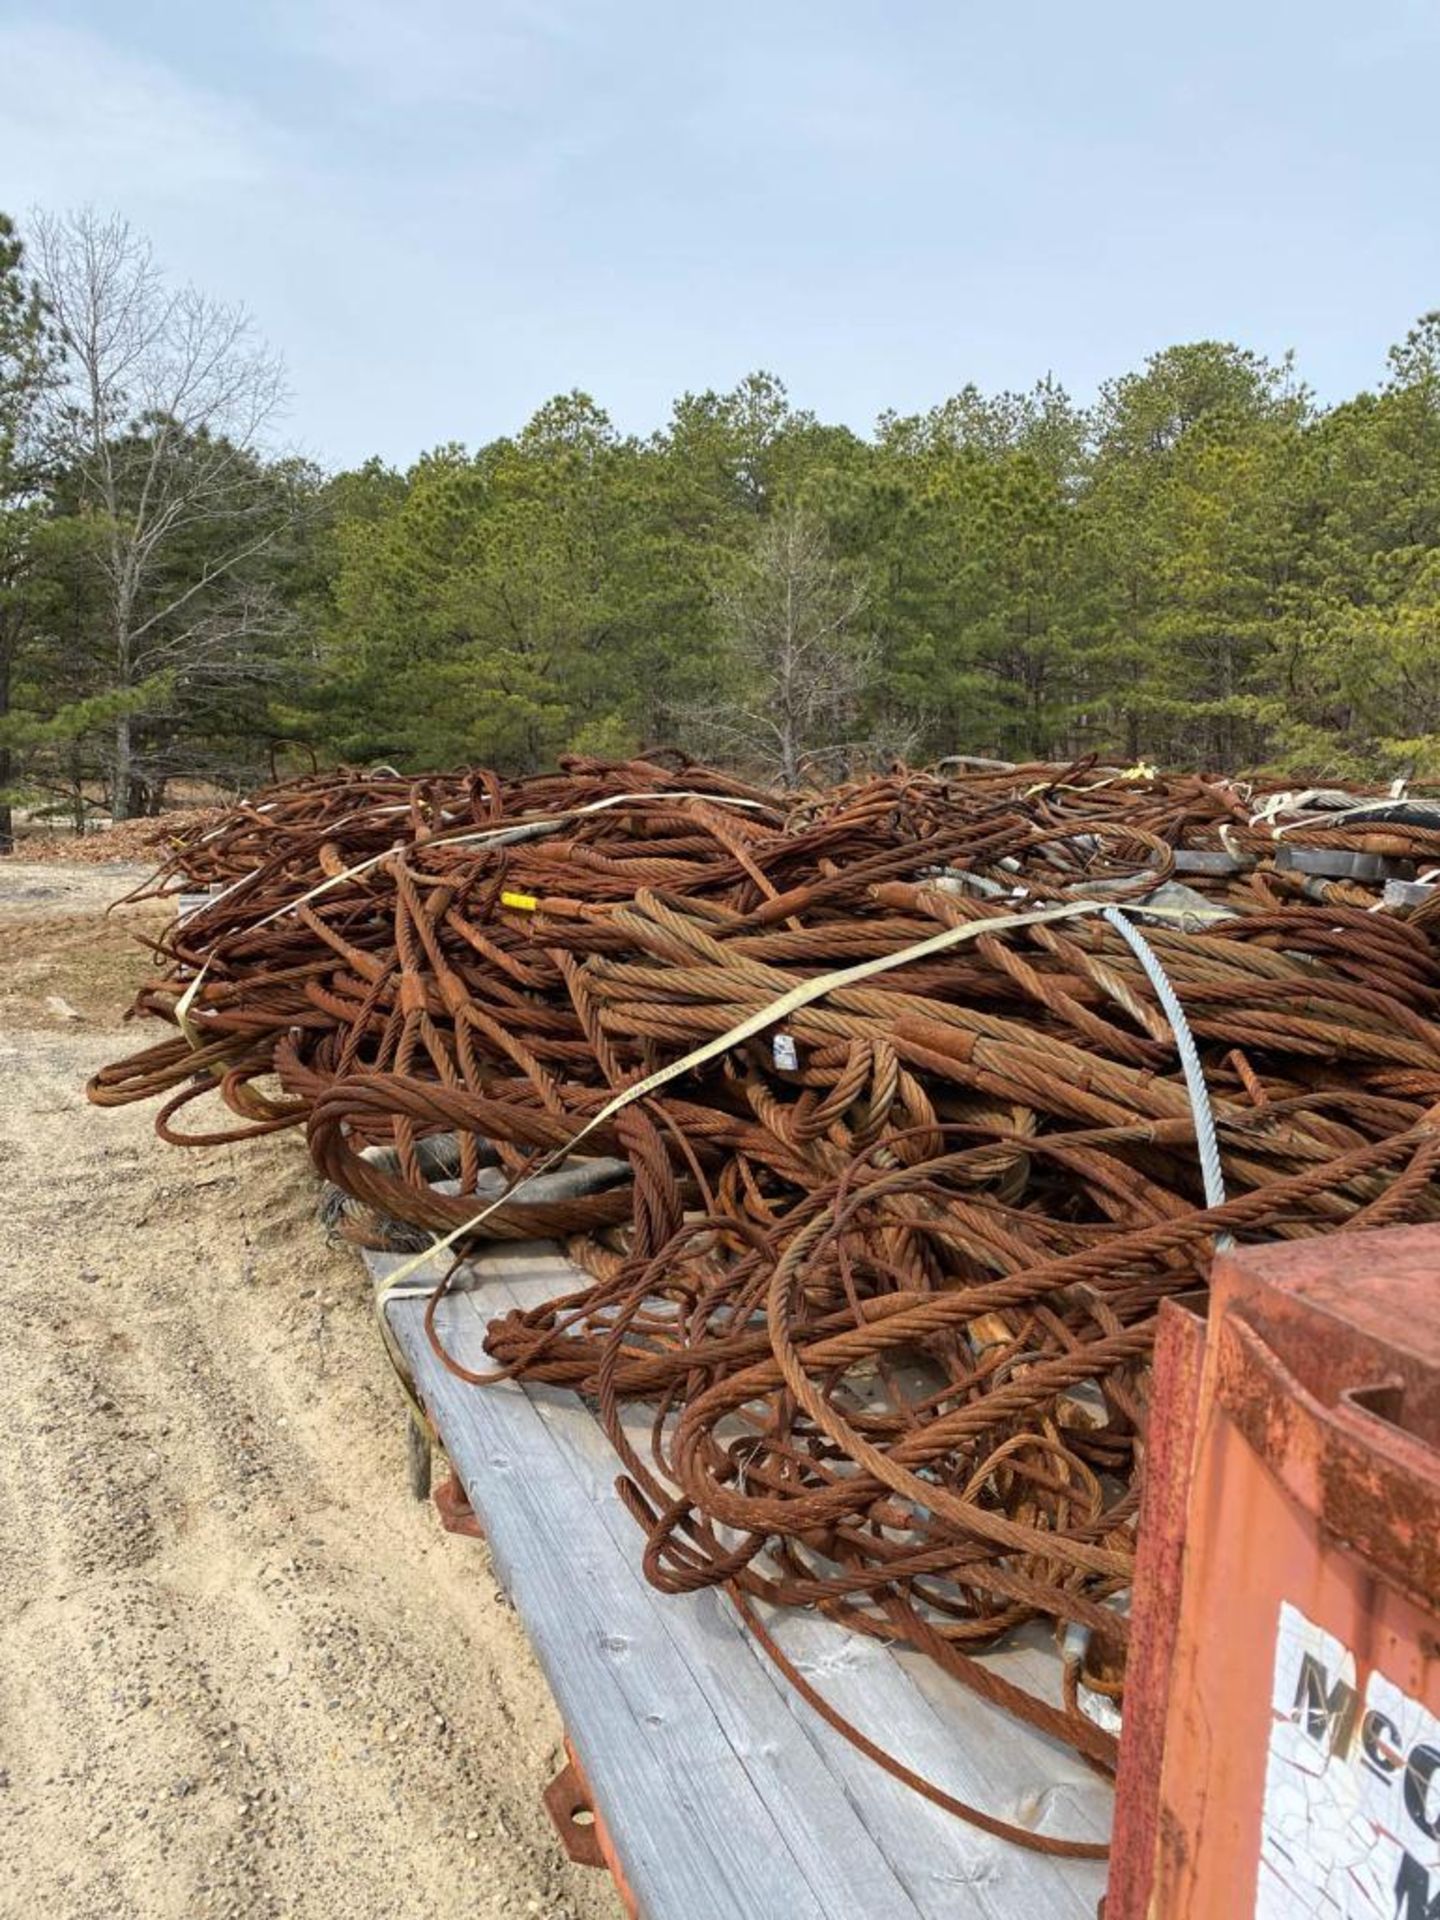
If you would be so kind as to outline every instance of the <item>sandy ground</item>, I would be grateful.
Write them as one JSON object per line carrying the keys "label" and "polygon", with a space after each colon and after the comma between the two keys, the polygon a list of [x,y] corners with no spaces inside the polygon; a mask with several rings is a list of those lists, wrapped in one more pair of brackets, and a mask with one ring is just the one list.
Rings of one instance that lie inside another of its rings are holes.
{"label": "sandy ground", "polygon": [[148,1036],[118,1016],[148,963],[125,926],[145,926],[145,911],[103,922],[99,909],[128,883],[125,869],[0,864],[0,1662],[0,1915],[75,1920],[166,1920],[214,1915],[356,1920],[532,1914],[590,1920],[619,1913],[605,1877],[566,1863],[538,1798],[560,1761],[558,1715],[481,1544],[446,1534],[405,1488],[401,1403],[378,1345],[358,1258],[323,1241],[304,1149],[296,1136],[186,1152],[155,1141],[148,1106],[102,1111],[85,1102],[85,1075]]}

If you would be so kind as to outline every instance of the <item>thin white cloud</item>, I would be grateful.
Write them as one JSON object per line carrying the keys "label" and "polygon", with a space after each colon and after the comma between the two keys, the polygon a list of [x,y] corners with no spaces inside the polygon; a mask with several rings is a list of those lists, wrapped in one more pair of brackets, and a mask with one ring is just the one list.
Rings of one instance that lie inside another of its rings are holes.
{"label": "thin white cloud", "polygon": [[4,75],[5,106],[0,116],[0,177],[18,209],[31,200],[57,206],[87,200],[133,208],[140,202],[208,202],[230,190],[254,189],[276,178],[281,169],[283,141],[252,111],[192,83],[169,67],[130,54],[91,33],[24,17],[0,23],[0,74]]}

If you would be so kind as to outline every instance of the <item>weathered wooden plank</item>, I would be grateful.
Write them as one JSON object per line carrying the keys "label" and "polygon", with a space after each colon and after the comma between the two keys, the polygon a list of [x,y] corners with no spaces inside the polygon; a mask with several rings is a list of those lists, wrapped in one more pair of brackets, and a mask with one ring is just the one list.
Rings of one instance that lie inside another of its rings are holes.
{"label": "weathered wooden plank", "polygon": [[[962,1896],[965,1911],[1004,1918],[1038,1913],[1089,1920],[1105,1882],[1102,1863],[1050,1861],[966,1827],[885,1774],[805,1705],[714,1593],[673,1598],[639,1587],[639,1535],[613,1490],[617,1458],[591,1414],[571,1395],[506,1388],[474,1393],[444,1373],[419,1332],[420,1302],[395,1301],[390,1316],[435,1415],[508,1576],[629,1871],[628,1841],[643,1855],[642,1835],[627,1833],[624,1794],[637,1791],[618,1754],[652,1712],[671,1710],[674,1664],[687,1677],[686,1708],[671,1712],[687,1776],[695,1771],[687,1747],[713,1753],[716,1733],[726,1745],[720,1763],[749,1784],[727,1796],[728,1820],[750,1820],[746,1852],[764,1856],[781,1844],[824,1913],[952,1916]],[[815,1616],[789,1614],[778,1624],[783,1645],[835,1708],[938,1784],[1004,1818],[1067,1835],[1102,1838],[1109,1819],[1110,1791],[1069,1752],[987,1706],[933,1667]],[[657,1687],[632,1689],[623,1706],[605,1686],[576,1689],[564,1668],[573,1653],[574,1584],[548,1582],[530,1563],[547,1553],[567,1554],[574,1530],[564,1521],[560,1543],[524,1528],[517,1541],[518,1564],[500,1549],[518,1481],[550,1502],[579,1496],[595,1565],[611,1560],[610,1581],[640,1608],[627,1633],[634,1665],[656,1670]],[[483,1366],[483,1327],[493,1313],[543,1300],[573,1285],[576,1271],[552,1249],[510,1246],[483,1255],[479,1277],[441,1306],[446,1347],[470,1366]],[[1053,1680],[1057,1664],[1037,1636],[992,1658],[1031,1687]],[[501,1470],[487,1483],[484,1447],[462,1441],[459,1430],[498,1424],[528,1470]],[[749,1914],[806,1912],[770,1873],[763,1886],[732,1889]],[[539,1427],[551,1447],[542,1482],[529,1470]],[[678,1843],[703,1857],[708,1846],[683,1819]],[[673,1892],[656,1890],[648,1910],[662,1920],[672,1911]],[[639,1830],[651,1816],[632,1799],[632,1825]],[[627,1420],[642,1441],[646,1414],[639,1408]],[[536,1605],[557,1607],[558,1621],[535,1618]],[[459,1454],[473,1455],[474,1485]],[[528,1429],[515,1403],[531,1410]]]}
{"label": "weathered wooden plank", "polygon": [[[923,1916],[937,1911],[927,1899],[916,1899],[917,1886],[930,1893],[925,1864],[915,1861],[915,1831],[902,1821],[896,1830],[876,1836],[865,1818],[856,1819],[854,1784],[829,1750],[838,1744],[855,1761],[862,1789],[878,1770],[805,1705],[743,1628],[722,1596],[712,1590],[690,1596],[663,1596],[650,1590],[659,1629],[674,1640],[699,1680],[711,1708],[787,1832],[794,1834],[798,1824],[821,1846],[823,1866],[843,1861],[863,1835],[877,1846]],[[564,1445],[572,1452],[589,1500],[621,1556],[636,1563],[642,1539],[615,1490],[618,1459],[597,1422],[569,1395],[534,1394],[541,1419],[563,1430]],[[453,1352],[472,1366],[490,1314],[551,1297],[572,1271],[561,1261],[539,1274],[526,1262],[523,1280],[507,1284],[495,1275],[487,1258],[485,1284],[467,1297],[474,1322],[467,1326],[457,1311]],[[946,1887],[943,1911],[953,1912],[954,1820],[930,1808],[944,1834]],[[832,1643],[883,1650],[833,1625],[816,1621]],[[649,1437],[644,1410],[636,1408],[627,1420],[637,1450],[643,1450]],[[770,1741],[757,1753],[747,1733],[762,1714],[770,1727]],[[816,1806],[815,1759],[824,1767],[826,1813]],[[841,1884],[842,1912],[857,1910],[842,1902],[854,1899],[853,1874],[846,1871]],[[916,1797],[899,1783],[887,1782],[904,1812]],[[791,1776],[799,1773],[801,1791],[793,1793]],[[992,1910],[983,1900],[974,1910],[982,1915]],[[504,1264],[521,1266],[512,1254]]]}
{"label": "weathered wooden plank", "polygon": [[[955,1796],[1019,1825],[1087,1840],[1106,1837],[1112,1792],[1071,1752],[996,1711],[925,1659],[897,1652],[819,1615],[765,1612],[781,1644],[832,1707],[882,1745]],[[810,1709],[737,1622],[742,1658],[732,1683],[753,1700],[757,1688],[771,1687],[803,1728],[925,1916],[952,1916],[957,1884],[969,1887],[971,1911],[1002,1916],[1033,1912],[1091,1920],[1106,1880],[1103,1863],[1054,1862],[967,1827],[886,1774]],[[588,1422],[578,1440],[596,1473],[592,1494],[621,1552],[639,1547],[634,1523],[613,1491],[616,1458],[598,1424]],[[986,1657],[1017,1682],[1058,1694],[1058,1662],[1029,1646]],[[625,1422],[638,1452],[648,1445],[647,1409],[628,1410]]]}
{"label": "weathered wooden plank", "polygon": [[[1106,1838],[1110,1793],[1070,1752],[1043,1739],[955,1683],[942,1711],[916,1676],[930,1663],[910,1661],[867,1637],[844,1633],[820,1616],[798,1613],[786,1617],[779,1636],[788,1655],[833,1708],[916,1771],[959,1798],[1016,1825],[1067,1837]],[[1034,1853],[965,1825],[886,1773],[828,1727],[827,1761],[848,1790],[857,1813],[893,1861],[922,1912],[936,1920],[955,1914],[959,1890],[965,1889],[965,1910],[1006,1920],[1036,1914],[1092,1920],[1106,1881],[1104,1862],[1062,1861]],[[816,1718],[778,1673],[772,1677],[797,1716]]]}
{"label": "weathered wooden plank", "polygon": [[[595,1424],[572,1396],[551,1395],[553,1423],[541,1419],[538,1404],[548,1397],[507,1387],[477,1394],[437,1367],[425,1341],[417,1302],[392,1306],[391,1320],[457,1472],[484,1522],[496,1567],[528,1629],[644,1914],[667,1916],[834,1916],[860,1913],[914,1920],[915,1908],[865,1829],[854,1822],[834,1781],[775,1701],[761,1699],[758,1713],[727,1689],[723,1719],[700,1683],[715,1662],[729,1660],[737,1637],[712,1595],[684,1605],[694,1645],[682,1648],[665,1626],[633,1552],[618,1553],[565,1444],[567,1422]],[[463,1296],[441,1308],[441,1335],[472,1361],[473,1313]]]}
{"label": "weathered wooden plank", "polygon": [[[781,1643],[832,1706],[882,1745],[955,1796],[1022,1826],[1075,1838],[1103,1839],[1108,1831],[1112,1793],[1075,1754],[987,1705],[922,1657],[907,1657],[817,1615],[789,1613],[769,1622]],[[736,1635],[736,1655],[725,1681],[753,1701],[757,1689],[774,1688],[840,1784],[924,1915],[953,1915],[956,1885],[967,1885],[974,1913],[1004,1916],[1027,1911],[1091,1920],[1105,1883],[1104,1863],[1054,1862],[966,1826],[885,1773],[813,1712],[722,1605]],[[591,1474],[590,1494],[620,1552],[637,1555],[641,1537],[613,1487],[618,1462],[599,1424],[588,1418],[570,1423],[566,1436]],[[1058,1697],[1058,1661],[1032,1642],[986,1657],[1009,1678]],[[480,1350],[485,1321],[515,1289],[489,1283],[470,1297],[477,1325],[461,1337],[466,1351]],[[649,1443],[649,1410],[636,1406],[623,1416],[632,1442],[642,1456]],[[658,1596],[664,1618],[683,1601]],[[549,1298],[563,1272],[533,1292]],[[542,1419],[556,1415],[542,1400]]]}

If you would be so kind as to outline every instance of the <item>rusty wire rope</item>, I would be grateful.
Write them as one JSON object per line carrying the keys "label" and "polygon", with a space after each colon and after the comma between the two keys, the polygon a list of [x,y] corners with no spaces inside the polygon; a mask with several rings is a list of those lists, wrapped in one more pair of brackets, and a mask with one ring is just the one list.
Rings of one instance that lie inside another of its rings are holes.
{"label": "rusty wire rope", "polygon": [[[316,1166],[347,1199],[346,1230],[359,1239],[463,1233],[483,1210],[486,1238],[560,1237],[586,1274],[570,1295],[492,1322],[484,1376],[435,1348],[461,1378],[545,1380],[591,1396],[619,1456],[649,1579],[672,1592],[725,1584],[741,1604],[813,1605],[861,1632],[919,1647],[961,1680],[1107,1767],[1116,1749],[1084,1695],[1120,1695],[1155,1313],[1164,1297],[1204,1283],[1215,1238],[1295,1237],[1440,1217],[1440,909],[1423,876],[1440,865],[1440,810],[1411,796],[1307,795],[1088,764],[901,772],[788,799],[690,764],[575,760],[537,779],[337,773],[270,789],[179,847],[155,886],[224,889],[157,943],[161,972],[135,1002],[176,1032],[95,1076],[89,1094],[102,1105],[161,1095],[164,1138],[214,1143],[303,1124]],[[1177,1038],[1140,952],[1100,915],[1009,925],[1018,909],[1091,899],[1133,914],[1194,1035],[1227,1194],[1207,1206]],[[832,990],[596,1122],[619,1093],[769,1009],[798,984],[962,928],[965,945]],[[1007,1630],[1038,1617],[1081,1632],[1062,1701],[1035,1700],[974,1657]],[[587,1126],[582,1159],[527,1184]],[[226,1124],[193,1126],[187,1109],[218,1093]]]}

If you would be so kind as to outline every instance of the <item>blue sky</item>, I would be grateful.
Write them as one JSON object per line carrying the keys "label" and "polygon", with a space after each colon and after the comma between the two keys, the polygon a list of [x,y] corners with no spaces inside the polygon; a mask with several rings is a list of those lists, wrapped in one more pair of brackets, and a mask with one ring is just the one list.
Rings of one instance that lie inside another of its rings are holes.
{"label": "blue sky", "polygon": [[0,0],[0,208],[89,204],[120,211],[151,237],[167,269],[249,309],[290,367],[289,439],[329,465],[379,454],[401,463],[443,439],[475,443],[519,426],[548,394],[583,386],[627,429],[650,430],[680,390],[729,385],[755,366],[779,372],[797,402],[864,431],[882,408],[923,409],[963,385],[1022,386],[1051,371],[1081,397],[1163,344],[1219,335],[1273,354],[1294,346],[1303,375],[1328,399],[1381,378],[1385,347],[1440,296],[1440,7],[1400,0],[1208,0],[1205,6],[1043,0],[726,0],[228,0]]}

